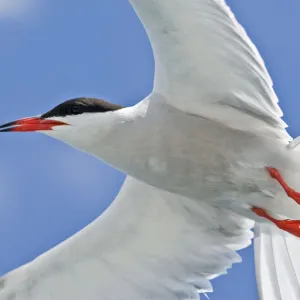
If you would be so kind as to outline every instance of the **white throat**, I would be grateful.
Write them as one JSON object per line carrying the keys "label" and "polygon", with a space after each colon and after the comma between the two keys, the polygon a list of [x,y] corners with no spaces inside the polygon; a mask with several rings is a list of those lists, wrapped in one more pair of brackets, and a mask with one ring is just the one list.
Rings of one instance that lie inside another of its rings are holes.
{"label": "white throat", "polygon": [[59,117],[51,118],[68,123],[70,126],[59,126],[55,127],[50,131],[44,131],[43,133],[68,144],[82,151],[93,155],[118,168],[119,168],[118,161],[120,160],[124,161],[124,154],[120,148],[120,144],[124,143],[131,136],[138,127],[136,123],[145,116],[148,106],[148,101],[144,100],[134,106],[120,109],[115,111],[92,113],[86,113],[81,115],[69,116],[63,118]]}

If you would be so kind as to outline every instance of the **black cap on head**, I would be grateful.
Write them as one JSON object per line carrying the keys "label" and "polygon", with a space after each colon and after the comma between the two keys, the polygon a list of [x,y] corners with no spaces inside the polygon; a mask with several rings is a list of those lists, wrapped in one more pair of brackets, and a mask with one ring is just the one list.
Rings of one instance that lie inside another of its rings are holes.
{"label": "black cap on head", "polygon": [[100,99],[93,98],[89,98],[81,97],[82,98],[77,98],[66,101],[60,104],[52,109],[41,116],[42,119],[54,117],[64,117],[68,115],[78,115],[83,113],[106,112],[111,111],[115,111],[124,108],[123,106],[115,104],[110,103]]}

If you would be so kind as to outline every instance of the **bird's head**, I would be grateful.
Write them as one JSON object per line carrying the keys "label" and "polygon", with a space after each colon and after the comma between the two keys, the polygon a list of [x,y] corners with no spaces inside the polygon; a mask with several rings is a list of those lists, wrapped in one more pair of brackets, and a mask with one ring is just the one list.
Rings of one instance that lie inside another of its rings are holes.
{"label": "bird's head", "polygon": [[122,106],[110,103],[102,100],[91,98],[76,98],[64,102],[45,113],[37,116],[24,118],[11,122],[5,124],[0,126],[0,132],[40,132],[72,145],[73,146],[78,148],[85,149],[94,141],[98,141],[108,133],[113,124],[116,120],[115,115],[116,111],[122,109]]}

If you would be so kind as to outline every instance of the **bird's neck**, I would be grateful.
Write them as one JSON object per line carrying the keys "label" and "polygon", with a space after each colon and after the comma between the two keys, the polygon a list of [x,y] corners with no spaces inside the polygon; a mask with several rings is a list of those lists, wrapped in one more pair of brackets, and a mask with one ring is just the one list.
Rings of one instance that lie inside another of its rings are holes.
{"label": "bird's neck", "polygon": [[140,126],[143,126],[145,117],[148,107],[148,100],[143,100],[143,101],[134,106],[121,109],[111,114],[109,128],[103,136],[98,140],[96,134],[94,138],[92,138],[93,142],[86,146],[83,150],[122,171],[128,173],[129,170],[134,164],[133,160],[135,159],[136,143],[140,143],[137,140],[141,139],[140,134]]}

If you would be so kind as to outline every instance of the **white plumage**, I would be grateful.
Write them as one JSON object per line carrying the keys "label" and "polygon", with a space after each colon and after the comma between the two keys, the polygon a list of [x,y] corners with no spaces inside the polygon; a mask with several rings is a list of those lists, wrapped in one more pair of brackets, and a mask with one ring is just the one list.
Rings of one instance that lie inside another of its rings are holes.
{"label": "white plumage", "polygon": [[148,300],[199,299],[198,292],[212,291],[209,280],[223,273],[241,258],[235,251],[250,245],[252,234],[253,220],[264,222],[261,227],[257,227],[256,255],[257,277],[261,300],[300,300],[299,278],[300,272],[297,255],[300,244],[296,238],[267,224],[250,210],[253,205],[267,209],[273,215],[297,219],[300,215],[299,207],[266,172],[265,167],[270,166],[280,169],[284,177],[297,189],[300,168],[296,142],[286,133],[286,125],[281,119],[282,114],[267,71],[260,55],[223,0],[130,0],[148,34],[153,48],[155,60],[154,92],[135,106],[110,112],[57,117],[51,119],[67,123],[73,126],[59,126],[42,132],[89,153],[128,174],[126,181],[114,202],[104,214],[82,231],[32,262],[4,276],[0,281],[0,300]]}

